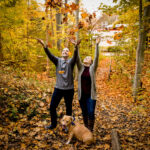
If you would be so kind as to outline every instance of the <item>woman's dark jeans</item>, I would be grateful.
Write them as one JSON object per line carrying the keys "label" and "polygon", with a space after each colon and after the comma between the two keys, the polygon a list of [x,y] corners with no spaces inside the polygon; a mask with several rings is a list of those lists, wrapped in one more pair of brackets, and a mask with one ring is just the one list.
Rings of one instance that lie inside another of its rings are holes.
{"label": "woman's dark jeans", "polygon": [[50,109],[51,121],[52,125],[55,126],[57,125],[57,116],[56,109],[58,106],[62,98],[64,97],[66,108],[66,115],[70,115],[71,117],[72,113],[72,104],[74,93],[74,89],[64,90],[55,88],[53,93],[50,105]]}
{"label": "woman's dark jeans", "polygon": [[82,109],[82,113],[83,117],[89,116],[87,117],[91,120],[94,120],[95,118],[95,112],[96,100],[94,100],[90,98],[81,98],[79,101],[81,109]]}

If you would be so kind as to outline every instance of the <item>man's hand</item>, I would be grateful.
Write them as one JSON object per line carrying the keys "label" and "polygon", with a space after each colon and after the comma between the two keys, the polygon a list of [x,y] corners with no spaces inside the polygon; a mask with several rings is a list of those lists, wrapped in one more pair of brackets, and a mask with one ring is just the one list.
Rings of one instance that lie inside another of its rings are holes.
{"label": "man's hand", "polygon": [[77,47],[81,42],[81,40],[78,40],[77,43]]}
{"label": "man's hand", "polygon": [[43,41],[43,40],[36,38],[36,39],[45,49],[46,45]]}
{"label": "man's hand", "polygon": [[101,40],[101,37],[97,37],[96,40],[96,44],[99,44]]}
{"label": "man's hand", "polygon": [[81,40],[76,41],[72,39],[70,39],[70,41],[73,45],[78,46],[81,42]]}

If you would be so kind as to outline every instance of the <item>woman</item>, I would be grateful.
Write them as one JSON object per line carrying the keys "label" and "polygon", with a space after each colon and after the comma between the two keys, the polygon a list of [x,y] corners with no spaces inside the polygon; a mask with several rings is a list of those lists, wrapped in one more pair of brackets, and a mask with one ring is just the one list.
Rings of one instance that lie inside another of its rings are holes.
{"label": "woman", "polygon": [[[94,124],[95,118],[95,113],[94,115],[96,103],[96,83],[95,76],[98,64],[99,54],[99,47],[98,47],[100,40],[100,38],[97,38],[96,40],[96,44],[95,57],[93,62],[91,56],[88,56],[84,58],[83,62],[82,64],[79,55],[79,51],[77,57],[78,76],[78,96],[80,105],[82,112],[83,117],[84,125],[92,131],[93,131]],[[76,43],[72,41],[73,44],[76,45]]]}

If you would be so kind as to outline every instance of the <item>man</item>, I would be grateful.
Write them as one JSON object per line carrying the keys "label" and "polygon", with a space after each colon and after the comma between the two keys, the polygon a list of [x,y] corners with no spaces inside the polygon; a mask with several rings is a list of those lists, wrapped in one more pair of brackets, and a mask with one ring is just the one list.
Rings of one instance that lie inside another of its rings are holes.
{"label": "man", "polygon": [[70,59],[68,59],[69,55],[69,50],[68,48],[64,48],[62,52],[62,58],[57,57],[52,54],[49,50],[45,44],[41,39],[37,39],[38,41],[43,47],[46,53],[49,58],[54,64],[56,67],[56,83],[54,91],[51,99],[50,108],[51,121],[51,125],[50,125],[45,128],[49,129],[53,129],[56,128],[57,124],[57,116],[56,109],[58,106],[62,98],[63,97],[64,97],[66,108],[66,115],[72,116],[72,104],[74,93],[74,89],[73,74],[73,70],[76,62],[78,46],[80,42],[79,42],[76,44],[73,57]]}

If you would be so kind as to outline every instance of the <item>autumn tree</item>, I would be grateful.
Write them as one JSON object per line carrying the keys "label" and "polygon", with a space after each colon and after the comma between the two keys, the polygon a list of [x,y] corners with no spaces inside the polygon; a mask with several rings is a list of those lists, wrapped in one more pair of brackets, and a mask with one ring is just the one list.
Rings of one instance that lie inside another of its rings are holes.
{"label": "autumn tree", "polygon": [[42,29],[43,27],[43,22],[42,18],[43,14],[40,10],[38,5],[36,1],[33,0],[31,1],[22,0],[24,1],[19,1],[15,0],[17,1],[1,1],[0,3],[1,10],[0,8],[1,18],[0,28],[1,34],[1,51],[3,55],[3,59],[7,65],[8,64],[14,66],[14,68],[18,68],[19,67],[23,70],[27,70],[27,64],[29,64],[29,69],[33,70],[36,63],[37,62],[33,62],[37,59],[37,47],[36,47],[34,42],[33,37],[40,37],[44,33]]}
{"label": "autumn tree", "polygon": [[56,23],[57,35],[58,39],[57,40],[57,47],[60,51],[61,47],[61,37],[60,39],[61,32],[61,28],[62,18],[61,9],[60,9],[62,4],[61,3],[63,2],[59,1],[57,6],[56,9]]}
{"label": "autumn tree", "polygon": [[[137,95],[140,89],[142,84],[141,79],[142,81],[142,66],[144,59],[144,54],[146,38],[149,28],[149,24],[148,26],[149,20],[149,16],[150,18],[149,11],[149,2],[148,0],[144,1],[138,0],[140,1],[132,0],[127,1],[125,0],[120,0],[118,4],[113,7],[108,6],[101,4],[100,8],[105,12],[109,14],[114,13],[118,14],[119,16],[117,24],[118,23],[123,23],[127,25],[127,27],[123,30],[122,34],[122,38],[119,41],[119,45],[121,45],[123,50],[127,55],[122,57],[128,57],[126,60],[131,63],[132,60],[132,65],[135,58],[135,52],[136,54],[136,61],[135,72],[134,74],[129,72],[130,76],[134,76],[133,83],[133,92],[134,100],[136,100]],[[113,2],[118,2],[118,0],[114,0]],[[123,70],[126,69],[128,68],[123,68]],[[139,34],[139,35],[137,34],[138,32]],[[139,40],[138,38],[139,36]]]}
{"label": "autumn tree", "polygon": [[150,21],[150,0],[146,0],[146,6],[144,6],[144,14],[142,10],[143,10],[143,4],[142,0],[140,0],[139,3],[139,38],[136,54],[136,65],[134,79],[133,88],[133,92],[134,100],[138,99],[137,98],[137,95],[140,89],[141,88],[142,88],[141,76],[142,74],[142,67],[144,59],[144,54],[146,43],[145,44],[146,40],[146,34],[149,33],[149,29],[150,29],[149,25]]}

